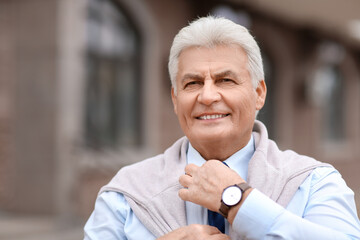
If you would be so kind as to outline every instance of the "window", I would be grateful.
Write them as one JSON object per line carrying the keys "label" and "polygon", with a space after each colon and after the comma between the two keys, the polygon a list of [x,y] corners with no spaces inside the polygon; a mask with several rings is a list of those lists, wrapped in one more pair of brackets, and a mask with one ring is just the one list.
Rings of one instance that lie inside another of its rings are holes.
{"label": "window", "polygon": [[345,110],[346,102],[344,91],[345,91],[345,79],[341,70],[341,66],[344,55],[344,50],[341,46],[334,43],[330,43],[326,42],[321,44],[318,48],[318,53],[319,63],[315,71],[311,80],[310,98],[312,103],[319,108],[321,116],[321,122],[320,135],[322,140],[331,143],[339,143],[345,140],[346,136],[345,131],[345,120],[346,114]]}
{"label": "window", "polygon": [[89,0],[88,16],[87,21],[87,35],[86,86],[85,137],[85,144],[89,147],[96,149],[111,148],[117,148],[120,146],[138,146],[141,142],[140,99],[141,95],[139,68],[140,40],[136,30],[127,17],[115,2],[110,0]]}
{"label": "window", "polygon": [[343,76],[340,70],[339,66],[331,64],[327,64],[318,68],[315,74],[315,80],[319,86],[318,93],[322,99],[319,99],[321,105],[322,123],[321,135],[323,139],[328,141],[335,142],[343,140],[345,137],[344,122],[345,124],[344,118],[345,114],[344,109],[345,104],[344,97],[344,83]]}

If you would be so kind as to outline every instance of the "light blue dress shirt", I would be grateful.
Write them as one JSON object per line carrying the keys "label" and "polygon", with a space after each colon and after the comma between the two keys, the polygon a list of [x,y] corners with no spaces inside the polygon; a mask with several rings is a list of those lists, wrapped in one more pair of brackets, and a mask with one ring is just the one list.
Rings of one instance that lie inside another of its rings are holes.
{"label": "light blue dress shirt", "polygon": [[[285,209],[254,188],[238,211],[232,226],[238,233],[251,239],[303,239],[310,240],[345,239],[360,239],[360,223],[356,211],[353,191],[346,184],[339,173],[335,169],[328,167],[319,167],[314,170],[298,189],[293,198]],[[104,192],[97,198],[94,210],[84,228],[85,235],[84,240],[108,240],[112,239],[145,240],[156,239],[136,217],[122,194],[114,192]],[[253,136],[247,146],[237,152],[225,161],[229,166],[245,179],[247,179],[248,164],[255,150]],[[207,209],[190,202],[186,202],[187,224],[207,224]],[[197,151],[189,144],[187,156],[188,163],[192,163],[201,166],[205,161]],[[225,222],[226,233],[229,233],[229,223]]]}

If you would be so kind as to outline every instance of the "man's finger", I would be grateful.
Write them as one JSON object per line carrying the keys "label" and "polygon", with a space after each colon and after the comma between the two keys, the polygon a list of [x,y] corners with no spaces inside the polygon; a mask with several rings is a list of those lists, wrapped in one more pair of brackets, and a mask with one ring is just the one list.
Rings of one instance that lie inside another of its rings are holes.
{"label": "man's finger", "polygon": [[221,231],[217,228],[213,226],[207,225],[195,224],[191,224],[193,225],[189,225],[189,227],[191,230],[191,231],[203,234],[210,235],[221,234]]}
{"label": "man's finger", "polygon": [[197,170],[199,167],[194,164],[188,164],[185,168],[185,173],[188,175],[193,176],[193,175]]}
{"label": "man's finger", "polygon": [[213,226],[205,225],[206,229],[206,231],[209,235],[220,234],[221,234],[221,231],[217,228]]}
{"label": "man's finger", "polygon": [[185,201],[189,201],[189,190],[184,188],[182,190],[181,188],[178,192],[179,197],[183,200]]}
{"label": "man's finger", "polygon": [[179,179],[179,182],[182,186],[186,188],[189,187],[190,184],[192,180],[192,177],[188,175],[181,175]]}
{"label": "man's finger", "polygon": [[231,240],[229,236],[224,234],[214,234],[216,235],[212,235],[207,238],[209,240]]}

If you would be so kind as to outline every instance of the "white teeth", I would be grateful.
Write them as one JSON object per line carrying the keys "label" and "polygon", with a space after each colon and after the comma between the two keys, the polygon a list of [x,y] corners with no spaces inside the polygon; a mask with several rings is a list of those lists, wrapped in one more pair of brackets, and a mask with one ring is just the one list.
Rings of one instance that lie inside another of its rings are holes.
{"label": "white teeth", "polygon": [[226,117],[226,115],[224,114],[217,114],[213,115],[205,115],[198,118],[202,120],[207,120],[221,118]]}

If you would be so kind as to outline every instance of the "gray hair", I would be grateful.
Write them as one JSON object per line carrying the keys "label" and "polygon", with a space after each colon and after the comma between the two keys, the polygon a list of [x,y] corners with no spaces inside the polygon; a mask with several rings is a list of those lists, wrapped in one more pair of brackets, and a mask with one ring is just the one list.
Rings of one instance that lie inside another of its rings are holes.
{"label": "gray hair", "polygon": [[254,88],[256,88],[259,82],[264,79],[264,73],[262,59],[259,47],[255,40],[246,28],[227,19],[220,17],[209,16],[200,18],[194,21],[187,26],[181,29],[174,39],[170,52],[168,67],[172,86],[176,94],[176,77],[178,70],[178,58],[183,50],[190,47],[204,47],[211,48],[220,45],[229,45],[233,44],[238,45],[243,48],[248,58],[248,70],[250,74]]}

